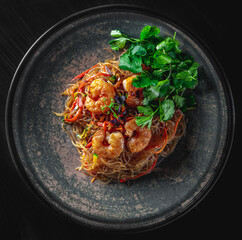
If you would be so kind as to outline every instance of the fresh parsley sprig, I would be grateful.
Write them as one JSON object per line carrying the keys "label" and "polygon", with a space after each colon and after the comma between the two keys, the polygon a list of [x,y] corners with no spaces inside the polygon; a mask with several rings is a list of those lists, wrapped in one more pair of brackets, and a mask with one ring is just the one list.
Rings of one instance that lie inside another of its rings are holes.
{"label": "fresh parsley sprig", "polygon": [[[134,73],[139,73],[139,75],[133,80],[132,85],[138,88],[143,88],[143,93],[144,97],[143,102],[143,106],[138,106],[138,111],[143,116],[137,116],[136,121],[137,125],[151,127],[153,116],[159,116],[161,121],[166,121],[172,118],[176,107],[184,111],[193,108],[196,102],[194,96],[187,93],[198,85],[198,71],[197,71],[199,64],[190,56],[184,53],[180,48],[180,43],[176,38],[176,32],[172,38],[170,37],[163,38],[160,34],[160,29],[155,26],[145,26],[140,33],[140,38],[133,38],[124,34],[119,30],[111,30],[111,36],[115,38],[109,42],[110,45],[113,50],[125,50],[125,52],[120,56],[119,67],[124,70],[128,70]],[[142,68],[145,64],[145,70]]]}

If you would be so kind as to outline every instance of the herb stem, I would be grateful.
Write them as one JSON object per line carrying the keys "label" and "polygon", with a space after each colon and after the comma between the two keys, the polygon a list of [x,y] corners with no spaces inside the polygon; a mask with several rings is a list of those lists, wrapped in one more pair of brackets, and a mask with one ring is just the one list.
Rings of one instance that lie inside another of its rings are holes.
{"label": "herb stem", "polygon": [[172,66],[171,63],[169,63],[170,67],[169,73],[167,79],[169,79],[171,75],[172,70]]}

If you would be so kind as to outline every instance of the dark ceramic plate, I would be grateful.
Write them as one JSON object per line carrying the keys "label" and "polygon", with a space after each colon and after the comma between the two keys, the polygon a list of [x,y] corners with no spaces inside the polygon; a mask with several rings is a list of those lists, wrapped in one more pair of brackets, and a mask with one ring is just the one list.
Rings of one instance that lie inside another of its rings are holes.
{"label": "dark ceramic plate", "polygon": [[[182,215],[198,203],[211,187],[219,175],[224,165],[229,152],[233,136],[234,118],[233,101],[228,83],[221,69],[216,61],[200,41],[176,24],[153,13],[132,7],[118,6],[108,6],[78,13],[60,22],[40,37],[27,53],[18,68],[12,82],[8,97],[6,115],[6,122],[7,138],[14,163],[26,183],[47,203],[58,211],[84,224],[110,230],[141,230],[151,229],[166,224]],[[61,120],[53,114],[53,110],[61,113],[65,99],[59,95],[75,75],[110,56],[103,48],[107,48],[111,29],[119,29],[136,37],[145,25],[155,25],[159,27],[162,35],[172,35],[176,32],[176,37],[181,43],[181,49],[193,56],[200,65],[199,72],[199,85],[194,93],[197,101],[197,109],[187,113],[188,122],[186,135],[180,142],[172,155],[160,163],[159,170],[137,180],[131,185],[117,183],[105,185],[97,181],[91,183],[89,177],[74,170],[80,165],[78,153],[71,143],[70,138],[61,130]]]}

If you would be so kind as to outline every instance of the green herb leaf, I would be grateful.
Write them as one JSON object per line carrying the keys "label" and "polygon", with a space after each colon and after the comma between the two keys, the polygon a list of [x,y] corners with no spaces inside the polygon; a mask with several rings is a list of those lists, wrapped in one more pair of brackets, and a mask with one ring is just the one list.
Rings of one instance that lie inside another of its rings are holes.
{"label": "green herb leaf", "polygon": [[159,112],[160,118],[161,120],[166,121],[172,118],[173,115],[175,111],[175,106],[174,102],[170,99],[167,99],[163,101],[162,102],[159,106]]}
{"label": "green herb leaf", "polygon": [[[167,53],[167,52],[174,51],[176,53],[181,53],[181,50],[179,48],[180,43],[173,37],[174,38],[168,37],[164,40],[165,41],[160,42],[156,47],[157,50],[161,50]],[[175,34],[174,35],[175,37]]]}
{"label": "green herb leaf", "polygon": [[119,63],[119,67],[124,70],[128,70],[134,73],[138,73],[142,72],[142,66],[141,68],[142,61],[141,57],[136,55],[133,55],[128,52],[127,52],[122,55],[121,55]]}
{"label": "green herb leaf", "polygon": [[138,88],[142,88],[150,86],[156,86],[156,85],[158,82],[158,80],[154,79],[152,79],[152,77],[147,71],[143,71],[140,76],[137,76],[137,77],[133,79],[132,84],[133,86]]}
{"label": "green herb leaf", "polygon": [[171,57],[165,54],[160,54],[156,56],[155,59],[154,63],[152,64],[155,64],[159,66],[161,65],[165,65],[171,63],[172,59]]}
{"label": "green herb leaf", "polygon": [[144,56],[148,53],[147,52],[145,48],[139,45],[136,45],[136,47],[135,45],[131,51],[132,56],[133,55]]}
{"label": "green herb leaf", "polygon": [[184,70],[177,73],[175,77],[174,82],[175,87],[179,88],[180,87],[188,88],[192,89],[196,87],[198,83],[197,77],[198,73],[197,74],[198,63],[194,62],[191,67],[187,70]]}
{"label": "green herb leaf", "polygon": [[145,106],[138,106],[137,108],[139,112],[140,113],[141,113],[145,115],[151,115],[153,112],[152,108],[149,106],[143,107]]}
{"label": "green herb leaf", "polygon": [[165,80],[159,81],[157,85],[156,86],[152,86],[148,87],[147,88],[143,90],[144,99],[143,100],[143,105],[147,105],[151,103],[153,101],[158,98],[164,97],[171,89],[172,88],[170,84],[170,80],[169,79]]}
{"label": "green herb leaf", "polygon": [[179,95],[175,95],[171,98],[173,99],[175,103],[178,108],[182,108],[185,104],[186,100],[186,98]]}
{"label": "green herb leaf", "polygon": [[122,37],[109,41],[109,43],[112,49],[117,51],[125,47],[125,45],[128,39],[124,37]]}
{"label": "green herb leaf", "polygon": [[137,116],[136,119],[136,124],[139,126],[143,127],[147,125],[148,125],[149,130],[151,127],[153,116],[153,114],[149,116]]}
{"label": "green herb leaf", "polygon": [[140,39],[142,40],[150,38],[151,36],[155,36],[159,34],[160,33],[160,29],[158,27],[154,26],[145,26],[141,32],[140,35]]}
{"label": "green herb leaf", "polygon": [[126,35],[122,34],[120,30],[112,30],[110,35],[113,37],[119,38],[120,37],[124,37],[122,36],[127,37]]}

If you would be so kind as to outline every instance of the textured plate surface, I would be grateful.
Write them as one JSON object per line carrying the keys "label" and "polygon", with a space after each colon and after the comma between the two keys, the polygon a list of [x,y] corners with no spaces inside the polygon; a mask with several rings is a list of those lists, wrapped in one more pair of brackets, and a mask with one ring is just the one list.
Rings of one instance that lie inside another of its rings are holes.
{"label": "textured plate surface", "polygon": [[[233,133],[233,101],[226,80],[214,61],[205,49],[179,27],[158,17],[137,9],[121,7],[109,7],[96,9],[76,14],[62,21],[51,29],[39,39],[26,55],[15,74],[8,97],[7,110],[7,136],[13,159],[17,168],[28,185],[53,207],[65,214],[82,223],[106,229],[121,230],[133,230],[148,229],[163,225],[180,216],[197,203],[212,185],[222,169],[229,151]],[[62,112],[65,99],[59,95],[75,75],[110,56],[104,49],[109,47],[110,33],[111,29],[117,29],[138,37],[141,30],[145,25],[157,25],[161,30],[161,36],[172,35],[177,32],[176,37],[181,43],[181,49],[193,56],[200,65],[199,72],[199,85],[194,93],[197,101],[197,109],[191,111],[186,115],[188,120],[186,136],[181,140],[173,154],[159,165],[159,170],[137,180],[130,186],[123,184],[114,184],[104,185],[97,181],[91,183],[90,178],[76,171],[75,167],[80,166],[78,153],[71,143],[70,138],[61,130],[61,119],[54,115],[53,111]]]}

